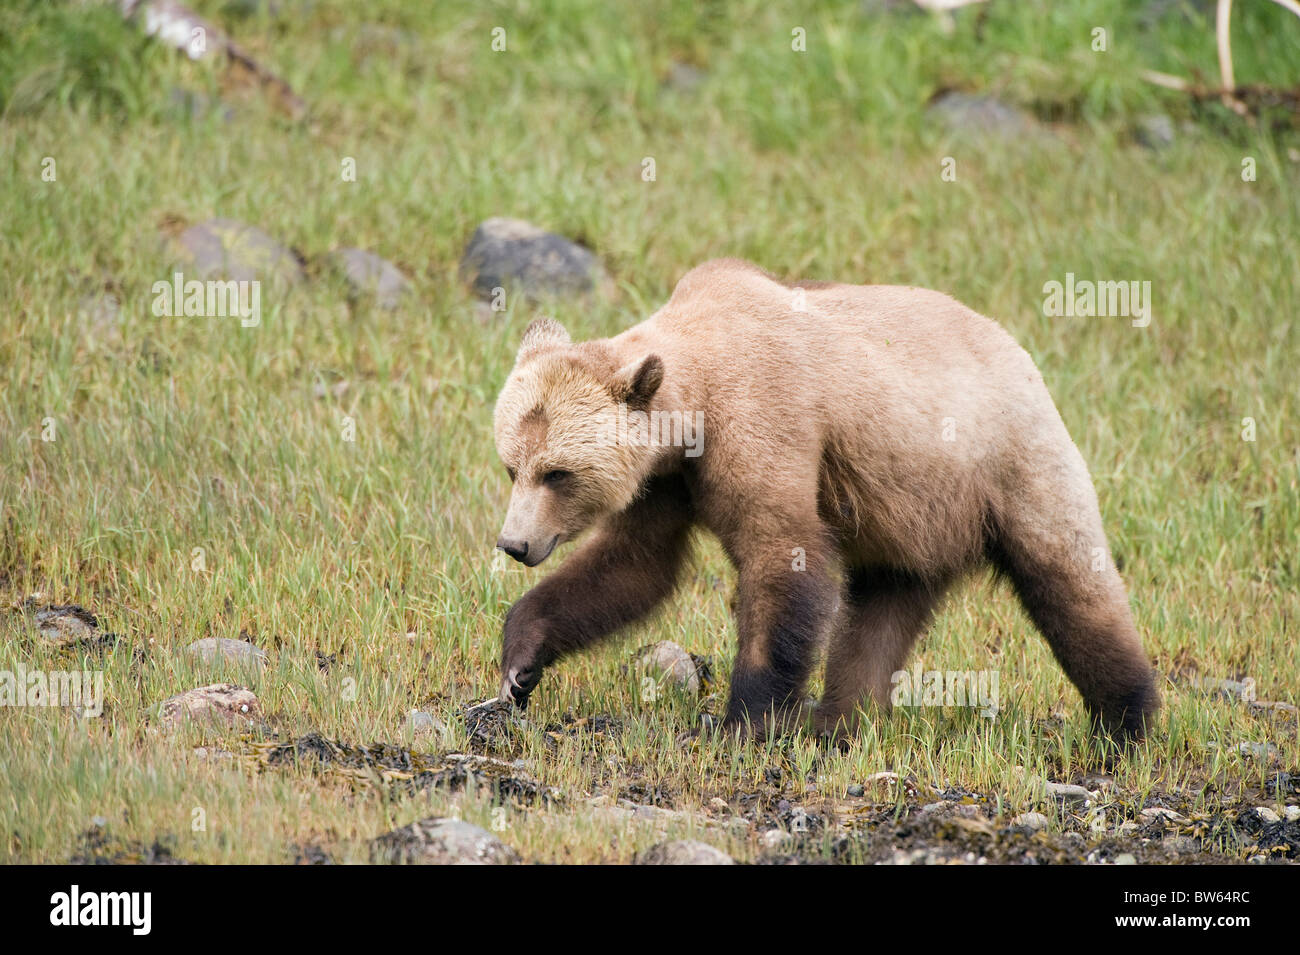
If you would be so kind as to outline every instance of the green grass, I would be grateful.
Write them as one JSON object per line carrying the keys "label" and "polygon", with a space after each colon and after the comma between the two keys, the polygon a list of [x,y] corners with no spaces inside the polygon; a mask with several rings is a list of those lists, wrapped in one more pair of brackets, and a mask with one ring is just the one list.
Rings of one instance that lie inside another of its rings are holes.
{"label": "green grass", "polygon": [[[473,227],[488,215],[516,215],[591,244],[617,281],[617,295],[551,308],[578,338],[611,334],[647,316],[688,268],[718,254],[748,257],[780,275],[936,287],[1004,323],[1035,357],[1091,470],[1142,634],[1162,674],[1183,654],[1213,677],[1254,676],[1262,699],[1297,702],[1300,437],[1297,427],[1300,196],[1295,127],[1243,121],[1142,82],[1140,69],[1215,76],[1212,25],[1176,12],[1151,24],[1124,0],[1002,4],[960,14],[951,35],[926,15],[864,16],[856,4],[642,4],[623,11],[591,3],[322,2],[282,19],[215,2],[194,4],[285,77],[312,107],[310,120],[296,125],[222,71],[144,41],[109,8],[41,2],[0,11],[0,437],[0,598],[17,602],[33,591],[92,608],[125,643],[102,662],[109,712],[82,722],[59,710],[0,708],[0,861],[66,861],[96,815],[122,845],[167,838],[178,856],[201,861],[287,861],[298,843],[319,842],[339,859],[364,859],[366,838],[451,805],[476,822],[493,818],[487,797],[401,796],[300,770],[255,770],[246,760],[205,762],[146,722],[148,706],[183,689],[229,676],[252,687],[283,734],[400,742],[412,707],[432,708],[452,729],[443,749],[467,746],[460,706],[494,693],[504,610],[545,572],[493,566],[492,548],[509,492],[491,440],[491,407],[532,309],[520,303],[484,322],[455,270]],[[800,737],[746,748],[709,737],[673,742],[698,724],[701,704],[671,692],[648,704],[621,665],[637,643],[670,637],[729,672],[734,640],[727,599],[735,579],[714,543],[703,540],[684,589],[659,618],[610,648],[557,666],[535,694],[515,754],[569,798],[557,809],[510,812],[504,838],[531,861],[626,861],[657,834],[616,825],[584,808],[583,797],[658,785],[682,811],[763,789],[768,768],[784,767],[784,798],[816,808],[871,772],[891,769],[929,786],[991,793],[1007,814],[1033,803],[1013,765],[1068,782],[1089,764],[1081,703],[1008,593],[979,580],[957,591],[919,652],[928,667],[999,670],[1004,708],[995,719],[932,712],[873,719],[845,754]],[[311,258],[344,243],[378,251],[413,277],[414,294],[394,312],[347,305],[341,284],[325,276],[263,300],[263,324],[152,316],[151,283],[170,276],[159,227],[221,215],[258,224]],[[1267,766],[1236,754],[1239,741],[1271,741],[1297,770],[1296,725],[1169,684],[1157,732],[1117,767],[1112,824],[1156,793],[1174,793],[1189,810],[1262,803]],[[951,143],[924,110],[931,94],[946,87],[994,92],[1055,124],[1037,144]],[[1233,45],[1239,82],[1300,83],[1300,21],[1263,2],[1236,5]],[[1065,276],[1151,281],[1154,320],[1044,317],[1042,285]],[[270,653],[271,666],[251,678],[193,664],[179,651],[192,640],[246,632]],[[0,614],[0,669],[69,667],[17,612]],[[1171,149],[1153,154],[1130,142],[1131,123],[1153,111],[1187,124]],[[549,745],[543,727],[566,714],[618,716],[624,729]],[[170,88],[196,89],[235,106],[233,120],[177,116]],[[661,81],[675,59],[708,71],[697,91],[666,90]],[[703,835],[746,861],[765,852],[756,834]],[[121,303],[120,321],[98,321],[88,304],[108,293]],[[1092,27],[1110,29],[1110,51],[1091,52]],[[790,51],[793,27],[807,29],[808,52]],[[942,157],[957,159],[957,182],[940,180]],[[491,51],[493,27],[506,27],[508,52]],[[358,181],[341,181],[342,158],[356,158]],[[1257,160],[1258,181],[1240,179],[1245,156]],[[342,416],[356,420],[356,442],[341,440]],[[656,158],[657,181],[640,179],[645,156]],[[1244,417],[1257,421],[1257,441],[1241,440]],[[43,158],[56,160],[57,181],[42,181]],[[317,651],[342,661],[322,673]]]}

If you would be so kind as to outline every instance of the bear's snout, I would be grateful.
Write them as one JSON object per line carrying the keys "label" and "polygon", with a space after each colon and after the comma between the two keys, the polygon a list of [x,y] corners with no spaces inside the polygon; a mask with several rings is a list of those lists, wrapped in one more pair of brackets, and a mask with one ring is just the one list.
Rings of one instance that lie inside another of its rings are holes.
{"label": "bear's snout", "polygon": [[499,537],[496,546],[512,558],[529,567],[535,567],[548,557],[559,541],[560,535],[556,534],[548,541],[540,543],[507,538],[503,535]]}
{"label": "bear's snout", "polygon": [[523,562],[528,552],[528,542],[508,539],[504,537],[499,537],[496,545],[497,549],[504,551],[506,554],[517,561]]}

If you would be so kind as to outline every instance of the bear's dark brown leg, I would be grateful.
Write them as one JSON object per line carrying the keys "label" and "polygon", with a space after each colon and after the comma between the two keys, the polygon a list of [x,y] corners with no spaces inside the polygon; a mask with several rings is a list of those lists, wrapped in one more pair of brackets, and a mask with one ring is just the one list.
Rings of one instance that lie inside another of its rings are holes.
{"label": "bear's dark brown leg", "polygon": [[733,672],[725,721],[732,728],[755,735],[762,735],[770,718],[784,729],[801,704],[801,696],[819,643],[833,609],[836,593],[819,527],[805,535],[792,534],[765,546],[748,545],[738,565],[737,626],[739,647]]}
{"label": "bear's dark brown leg", "polygon": [[504,628],[501,695],[523,706],[545,667],[562,656],[590,645],[647,615],[675,589],[689,546],[692,510],[689,492],[680,477],[653,479],[644,492],[627,510],[614,516],[555,571],[517,601],[507,613]]}
{"label": "bear's dark brown leg", "polygon": [[1111,736],[1125,742],[1143,736],[1159,707],[1153,672],[1132,619],[1124,586],[1104,544],[1099,514],[1068,515],[1049,535],[1019,528],[1013,523],[998,529],[989,544],[990,558],[1010,579],[1029,616],[1047,640],[1055,657],[1081,694],[1093,721]]}
{"label": "bear's dark brown leg", "polygon": [[947,580],[930,581],[901,570],[856,568],[849,572],[845,607],[828,649],[823,697],[815,715],[819,730],[831,733],[852,729],[857,707],[869,695],[882,708],[889,709],[893,674],[902,669],[915,642],[927,626],[947,586]]}

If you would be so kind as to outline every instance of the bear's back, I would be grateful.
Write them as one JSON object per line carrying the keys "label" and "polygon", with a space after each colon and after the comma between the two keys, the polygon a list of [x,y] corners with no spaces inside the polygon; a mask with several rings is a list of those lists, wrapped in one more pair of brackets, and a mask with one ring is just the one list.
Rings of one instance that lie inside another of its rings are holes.
{"label": "bear's back", "polygon": [[[787,427],[820,433],[828,443],[856,446],[859,460],[882,459],[909,460],[915,467],[928,458],[959,469],[985,467],[991,458],[1012,464],[1031,445],[1045,442],[1061,454],[1074,450],[1034,361],[1001,326],[941,292],[916,287],[808,282],[781,282],[751,263],[733,259],[709,260],[685,275],[662,310],[624,336],[634,340],[636,349],[651,347],[663,353],[671,377],[677,371],[699,406],[761,431]],[[946,421],[981,440],[967,444],[928,439],[941,434]]]}
{"label": "bear's back", "polygon": [[782,282],[752,263],[736,259],[712,259],[683,275],[666,306],[651,321],[665,333],[687,337],[698,348],[713,342],[728,353],[761,362],[764,354],[801,365],[861,374],[864,348],[873,354],[870,364],[880,370],[895,364],[911,372],[944,372],[961,379],[963,371],[982,378],[997,378],[1013,370],[1017,377],[1042,380],[1025,352],[1000,325],[941,292],[910,286],[858,285],[816,281]]}

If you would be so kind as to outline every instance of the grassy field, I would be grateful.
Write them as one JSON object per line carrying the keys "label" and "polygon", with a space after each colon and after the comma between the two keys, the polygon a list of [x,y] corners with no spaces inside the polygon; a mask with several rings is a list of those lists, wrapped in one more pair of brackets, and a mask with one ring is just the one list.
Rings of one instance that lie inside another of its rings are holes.
{"label": "grassy field", "polygon": [[[1300,703],[1300,438],[1296,362],[1300,355],[1300,134],[1283,113],[1252,122],[1141,80],[1142,69],[1216,77],[1212,18],[1194,3],[991,3],[954,21],[852,3],[417,3],[203,3],[193,5],[286,79],[310,106],[304,121],[286,118],[258,88],[146,38],[109,6],[23,2],[0,11],[0,670],[102,669],[107,709],[96,719],[58,708],[0,706],[0,862],[170,856],[197,862],[365,861],[369,839],[420,817],[455,814],[493,829],[528,862],[625,862],[666,835],[699,837],[743,860],[876,861],[897,846],[993,859],[1296,860],[1300,828],[1272,852],[1240,837],[1245,809],[1300,803],[1296,713],[1213,696],[1170,674],[1255,680],[1259,700]],[[845,752],[802,736],[743,746],[694,730],[722,705],[735,641],[728,603],[735,576],[713,541],[703,540],[681,593],[652,624],[547,674],[521,724],[487,742],[469,733],[463,708],[496,692],[504,611],[544,573],[492,560],[510,488],[491,444],[491,407],[534,308],[521,301],[485,318],[456,269],[474,226],[493,215],[521,217],[590,245],[615,279],[612,293],[548,306],[577,338],[609,335],[646,317],[690,266],[719,255],[747,257],[781,276],[936,287],[1002,322],[1034,356],[1094,476],[1102,510],[1166,704],[1154,734],[1101,779],[1080,701],[1006,588],[979,577],[956,591],[918,653],[927,668],[999,671],[1002,708],[995,718],[940,708],[874,716]],[[151,284],[172,274],[162,236],[216,215],[256,224],[306,256],[311,280],[264,296],[262,321],[155,317]],[[556,795],[535,801],[486,788],[422,787],[382,768],[267,759],[267,746],[314,733],[346,742],[497,755]],[[1300,84],[1300,20],[1262,1],[1236,5],[1233,40],[1239,83]],[[253,689],[276,735],[160,730],[148,708],[180,691],[221,679]],[[1043,285],[1066,276],[1151,282],[1152,321],[1045,316]],[[349,302],[342,282],[310,264],[339,244],[371,248],[411,276],[414,292],[393,311]],[[1032,135],[951,140],[926,103],[947,88],[994,94],[1034,118]],[[664,638],[712,660],[718,683],[702,700],[670,687],[647,700],[631,650]],[[31,609],[49,603],[81,603],[120,638],[110,650],[56,651],[39,636]],[[243,635],[269,654],[260,673],[196,663],[182,649],[199,638]],[[1031,774],[1102,791],[1087,810],[1042,801]],[[1175,142],[1156,152],[1134,142],[1133,125],[1152,112],[1172,117]],[[1156,804],[1188,817],[1173,833],[1119,828]],[[197,117],[175,107],[177,87],[228,105]],[[1036,808],[1050,818],[1038,836],[1008,827],[1012,816]],[[413,741],[408,714],[419,707],[447,728]],[[675,62],[703,72],[694,88],[664,83]],[[620,799],[674,810],[630,816],[610,808]],[[976,807],[977,820],[919,808],[935,802]],[[1091,48],[1096,26],[1109,30],[1106,52]],[[806,30],[806,53],[790,49],[793,29]],[[492,50],[493,28],[506,28],[507,50]],[[356,159],[356,182],[340,177],[344,157]]]}

